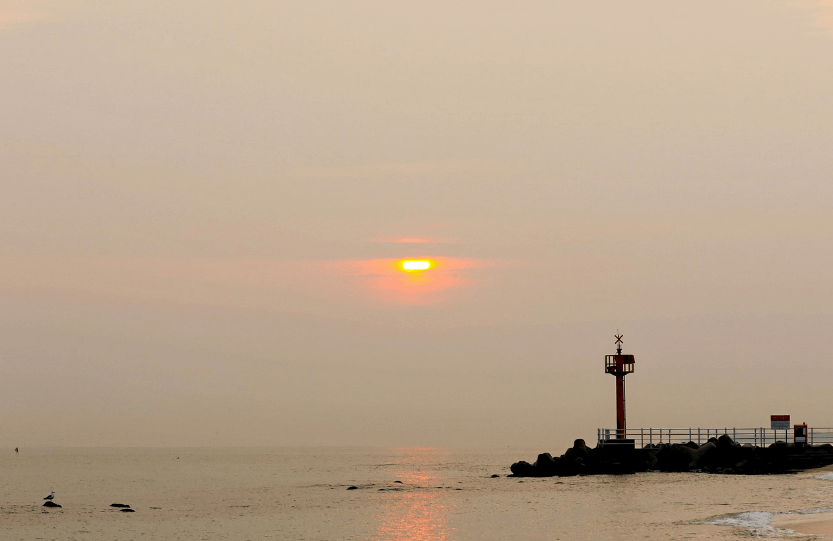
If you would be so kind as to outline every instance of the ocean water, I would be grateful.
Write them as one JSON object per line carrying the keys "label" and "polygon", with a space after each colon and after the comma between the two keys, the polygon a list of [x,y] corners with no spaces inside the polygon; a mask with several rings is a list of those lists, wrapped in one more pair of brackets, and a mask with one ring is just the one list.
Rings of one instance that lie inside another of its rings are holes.
{"label": "ocean water", "polygon": [[[774,514],[828,512],[833,506],[833,475],[827,469],[793,475],[729,476],[688,473],[644,473],[636,475],[530,479],[507,478],[512,461],[534,459],[539,449],[457,449],[433,448],[369,449],[322,448],[188,449],[23,449],[18,456],[10,449],[0,450],[0,539],[6,540],[342,540],[457,540],[689,539],[792,538],[794,533],[771,526]],[[42,508],[43,498],[53,489],[61,509]],[[136,513],[124,513],[108,506],[112,503],[129,504]]]}

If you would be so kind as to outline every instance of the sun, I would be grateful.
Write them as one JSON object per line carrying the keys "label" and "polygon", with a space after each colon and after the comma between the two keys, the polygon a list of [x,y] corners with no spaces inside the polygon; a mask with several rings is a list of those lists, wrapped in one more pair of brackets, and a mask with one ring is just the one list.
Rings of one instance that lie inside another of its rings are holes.
{"label": "sun", "polygon": [[434,266],[432,260],[404,260],[400,262],[401,268],[405,271],[409,272],[422,271],[430,269]]}

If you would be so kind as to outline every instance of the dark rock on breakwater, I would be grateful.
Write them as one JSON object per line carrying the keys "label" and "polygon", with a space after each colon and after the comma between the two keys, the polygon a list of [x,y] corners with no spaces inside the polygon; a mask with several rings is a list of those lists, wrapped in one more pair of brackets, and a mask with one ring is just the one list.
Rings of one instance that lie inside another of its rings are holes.
{"label": "dark rock on breakwater", "polygon": [[757,474],[790,473],[833,464],[833,447],[829,444],[814,446],[798,446],[780,441],[765,447],[756,447],[749,444],[739,444],[726,434],[700,445],[693,442],[682,444],[649,444],[640,449],[619,445],[601,445],[590,449],[582,439],[575,440],[574,445],[559,457],[554,457],[549,453],[541,453],[533,464],[523,461],[511,465],[512,475],[516,477],[545,477],[602,474],[624,474],[648,471],[679,472],[695,471],[726,474]]}

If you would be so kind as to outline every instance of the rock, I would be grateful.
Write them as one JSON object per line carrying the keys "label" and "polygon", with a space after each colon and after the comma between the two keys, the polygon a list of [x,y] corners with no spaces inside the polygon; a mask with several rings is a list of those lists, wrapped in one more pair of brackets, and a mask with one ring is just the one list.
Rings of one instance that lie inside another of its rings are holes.
{"label": "rock", "polygon": [[693,450],[680,444],[660,444],[659,449],[656,454],[657,463],[653,466],[660,471],[671,472],[687,471],[690,464],[693,458]]}
{"label": "rock", "polygon": [[576,439],[572,448],[576,456],[587,457],[589,453],[589,449],[583,439]]}
{"label": "rock", "polygon": [[111,505],[110,503],[110,507],[121,508],[128,508],[131,506],[127,504],[116,503],[112,503]]}
{"label": "rock", "polygon": [[126,513],[130,513],[135,512],[134,510],[128,507],[129,508],[124,508],[120,509],[121,512]]}
{"label": "rock", "polygon": [[56,508],[62,508],[62,506],[50,500],[49,500],[43,503],[44,508],[45,507]]}
{"label": "rock", "polygon": [[500,477],[499,474],[493,474],[489,477],[492,478],[498,478]]}
{"label": "rock", "polygon": [[739,447],[739,445],[732,440],[733,439],[726,434],[723,434],[717,439],[716,444],[719,449],[734,447]]}
{"label": "rock", "polygon": [[556,475],[558,466],[557,459],[555,459],[548,453],[543,453],[538,455],[536,462],[532,465],[538,470],[538,476],[552,476]]}
{"label": "rock", "polygon": [[512,477],[538,477],[633,473],[654,470],[670,472],[696,471],[700,472],[749,475],[754,474],[789,473],[833,464],[833,445],[824,445],[799,447],[780,441],[763,448],[735,442],[727,433],[717,437],[713,437],[705,444],[698,446],[692,442],[671,444],[667,443],[649,444],[640,449],[611,445],[602,445],[590,450],[584,441],[579,439],[561,457],[554,457],[548,453],[539,454],[534,464],[522,461],[511,465]]}
{"label": "rock", "polygon": [[346,489],[349,490],[355,490],[359,488],[356,486],[350,486]]}
{"label": "rock", "polygon": [[697,449],[692,455],[689,465],[689,469],[701,468],[708,464],[711,458],[709,455],[716,451],[717,447],[714,443],[708,442]]}
{"label": "rock", "polygon": [[679,471],[686,471],[692,468],[692,463],[696,464],[695,455],[696,451],[686,444],[681,444],[674,448],[679,457]]}
{"label": "rock", "polygon": [[532,465],[525,461],[520,461],[511,465],[510,469],[515,476],[520,477],[533,477],[537,476],[537,472],[536,468]]}
{"label": "rock", "polygon": [[671,448],[676,455],[676,466],[673,471],[687,471],[692,468],[692,464],[696,465],[695,450],[685,444],[672,444]]}
{"label": "rock", "polygon": [[669,472],[683,472],[703,468],[711,464],[714,460],[717,446],[711,442],[695,447],[690,442],[685,444],[661,444],[656,452],[651,451],[652,455],[646,461],[646,468]]}
{"label": "rock", "polygon": [[395,480],[394,483],[401,484],[402,484],[404,483],[400,480]]}

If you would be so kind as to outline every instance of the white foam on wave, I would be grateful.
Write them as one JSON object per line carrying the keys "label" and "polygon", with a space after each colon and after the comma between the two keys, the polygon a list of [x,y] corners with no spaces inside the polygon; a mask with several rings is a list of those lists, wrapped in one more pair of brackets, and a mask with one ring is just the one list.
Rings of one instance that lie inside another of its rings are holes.
{"label": "white foam on wave", "polygon": [[772,513],[761,511],[750,511],[727,516],[722,518],[717,518],[707,522],[709,524],[722,525],[726,525],[749,528],[771,528],[772,518]]}
{"label": "white foam on wave", "polygon": [[823,513],[833,511],[833,507],[827,507],[813,508],[782,512],[777,514],[812,514]]}
{"label": "white foam on wave", "polygon": [[833,511],[833,507],[811,508],[780,512],[752,511],[715,517],[704,522],[706,524],[731,526],[745,529],[747,533],[755,537],[769,538],[798,537],[808,537],[803,534],[799,534],[790,529],[780,529],[772,526],[773,515],[780,515],[799,514],[804,515],[822,513]]}
{"label": "white foam on wave", "polygon": [[794,530],[773,528],[772,523],[773,514],[779,514],[763,511],[751,511],[731,515],[727,515],[714,518],[705,522],[707,524],[732,526],[744,529],[749,536],[760,538],[767,538],[804,537],[802,534],[796,534]]}

